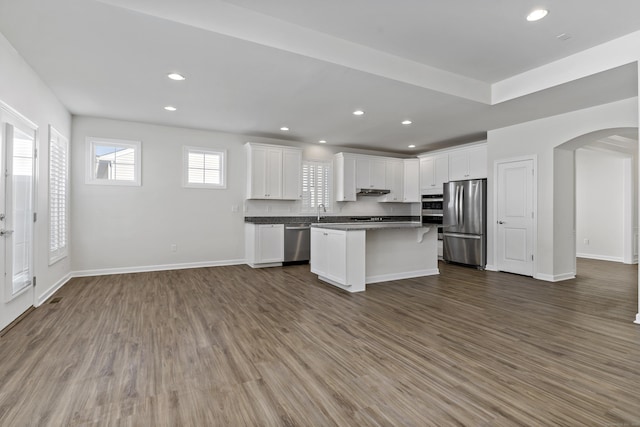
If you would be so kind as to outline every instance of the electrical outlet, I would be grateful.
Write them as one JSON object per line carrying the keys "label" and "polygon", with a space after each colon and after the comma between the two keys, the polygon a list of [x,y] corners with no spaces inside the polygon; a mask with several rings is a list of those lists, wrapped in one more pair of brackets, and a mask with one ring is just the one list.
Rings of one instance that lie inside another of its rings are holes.
{"label": "electrical outlet", "polygon": [[239,210],[239,206],[237,205],[232,205],[231,210],[232,212],[237,213]]}
{"label": "electrical outlet", "polygon": [[589,245],[589,239],[586,239],[585,237],[584,241],[584,245]]}
{"label": "electrical outlet", "polygon": [[177,252],[177,244],[171,244],[170,247],[170,251],[173,252]]}

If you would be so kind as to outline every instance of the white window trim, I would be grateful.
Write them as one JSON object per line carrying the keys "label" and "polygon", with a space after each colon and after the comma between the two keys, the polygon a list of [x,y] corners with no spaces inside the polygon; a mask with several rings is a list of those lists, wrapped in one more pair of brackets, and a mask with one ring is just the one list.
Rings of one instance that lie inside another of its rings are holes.
{"label": "white window trim", "polygon": [[[85,183],[93,185],[137,186],[141,186],[141,141],[115,139],[92,137],[86,137],[86,154],[87,154],[85,167],[86,173]],[[103,144],[117,147],[128,148],[133,148],[135,153],[134,174],[134,180],[119,180],[97,179],[94,174],[94,168],[93,163],[95,156],[95,144]]]}
{"label": "white window trim", "polygon": [[[183,187],[188,188],[213,189],[227,189],[227,150],[223,149],[189,146],[183,146],[183,171],[182,175]],[[221,158],[220,170],[221,184],[193,183],[188,183],[188,174],[189,170],[188,159],[189,152],[195,152],[211,154],[219,154]]]}
{"label": "white window trim", "polygon": [[[69,162],[70,158],[69,154],[69,140],[54,128],[53,126],[49,125],[49,183],[48,194],[49,198],[48,202],[49,216],[49,265],[52,265],[68,256],[69,242],[69,200],[70,202]],[[51,200],[51,161],[52,141],[57,138],[57,143],[64,146],[64,152],[65,160],[64,162],[65,168],[63,172],[64,176],[65,193],[64,208],[64,234],[65,238],[64,245],[53,250],[51,250]]]}

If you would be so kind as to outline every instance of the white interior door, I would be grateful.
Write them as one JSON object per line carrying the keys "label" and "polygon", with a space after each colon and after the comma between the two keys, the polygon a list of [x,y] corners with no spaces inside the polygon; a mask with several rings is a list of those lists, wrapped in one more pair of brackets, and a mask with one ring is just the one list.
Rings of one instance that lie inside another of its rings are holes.
{"label": "white interior door", "polygon": [[497,192],[496,196],[497,204],[497,239],[496,243],[497,251],[497,269],[501,271],[510,272],[529,276],[533,276],[534,271],[533,267],[534,211],[534,164],[532,159],[519,161],[499,162],[497,166]]}
{"label": "white interior door", "polygon": [[2,154],[2,183],[0,187],[3,192],[0,202],[0,260],[2,264],[3,298],[2,312],[0,316],[0,330],[5,327],[33,305],[34,300],[33,279],[33,217],[35,149],[36,129],[17,121],[3,122]]}

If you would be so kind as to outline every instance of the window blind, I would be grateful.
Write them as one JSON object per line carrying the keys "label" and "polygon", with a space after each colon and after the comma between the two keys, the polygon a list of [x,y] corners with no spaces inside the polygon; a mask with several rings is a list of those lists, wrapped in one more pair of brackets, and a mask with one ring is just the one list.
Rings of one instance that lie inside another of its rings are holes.
{"label": "window blind", "polygon": [[326,207],[327,211],[331,211],[332,207],[332,193],[331,170],[331,162],[321,162],[303,161],[302,182],[302,211],[311,212],[316,212],[318,206],[322,204]]}
{"label": "window blind", "polygon": [[68,247],[67,222],[68,200],[68,141],[54,129],[50,128],[49,155],[49,262],[52,263],[66,256]]}

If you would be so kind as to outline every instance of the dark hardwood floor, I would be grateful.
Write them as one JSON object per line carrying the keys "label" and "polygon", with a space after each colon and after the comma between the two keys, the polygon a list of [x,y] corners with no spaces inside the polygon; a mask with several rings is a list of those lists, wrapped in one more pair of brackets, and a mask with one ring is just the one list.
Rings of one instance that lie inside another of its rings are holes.
{"label": "dark hardwood floor", "polygon": [[640,425],[640,326],[632,323],[637,310],[637,266],[579,259],[578,279],[553,284],[518,276],[441,264],[440,276],[369,285],[365,293],[351,295],[318,281],[305,266],[256,270],[237,266],[74,279],[55,295],[62,300],[38,308],[0,339],[0,426],[246,426],[442,426],[455,425],[478,426],[607,426]]}

